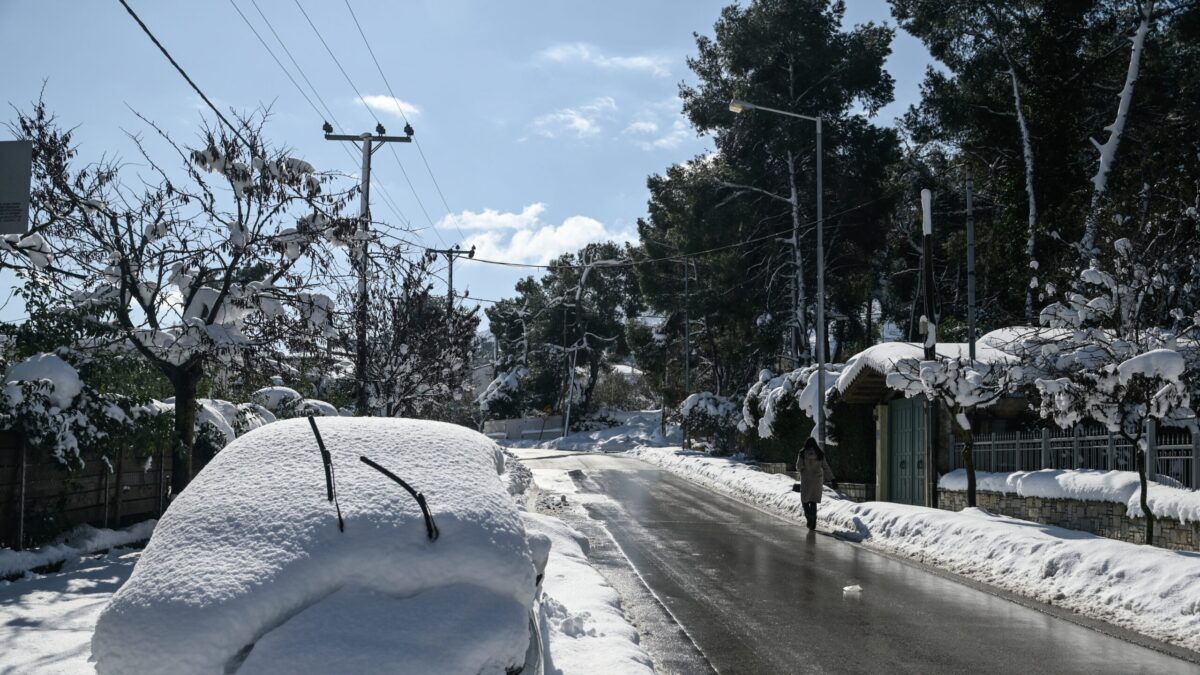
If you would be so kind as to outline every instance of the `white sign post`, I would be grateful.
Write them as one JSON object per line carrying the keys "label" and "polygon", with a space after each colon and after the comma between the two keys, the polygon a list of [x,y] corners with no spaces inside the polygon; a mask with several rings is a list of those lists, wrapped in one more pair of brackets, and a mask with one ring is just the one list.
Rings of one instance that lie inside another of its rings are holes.
{"label": "white sign post", "polygon": [[30,188],[32,172],[32,141],[0,141],[0,235],[9,234],[25,234],[28,227]]}

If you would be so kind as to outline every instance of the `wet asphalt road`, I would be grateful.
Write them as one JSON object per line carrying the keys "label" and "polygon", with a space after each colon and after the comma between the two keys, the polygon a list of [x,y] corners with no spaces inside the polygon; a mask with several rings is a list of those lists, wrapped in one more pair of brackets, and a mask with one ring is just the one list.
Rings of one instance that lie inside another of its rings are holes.
{"label": "wet asphalt road", "polygon": [[[763,673],[1200,673],[1200,666],[1004,599],[947,577],[828,536],[809,533],[803,527],[722,496],[637,460],[601,455],[576,455],[529,462],[530,466],[569,471],[591,518],[602,522],[641,578],[699,649],[690,661],[686,655],[659,662],[660,670],[682,672]],[[843,594],[843,586],[862,585],[862,594]],[[645,645],[655,656],[653,640]]]}

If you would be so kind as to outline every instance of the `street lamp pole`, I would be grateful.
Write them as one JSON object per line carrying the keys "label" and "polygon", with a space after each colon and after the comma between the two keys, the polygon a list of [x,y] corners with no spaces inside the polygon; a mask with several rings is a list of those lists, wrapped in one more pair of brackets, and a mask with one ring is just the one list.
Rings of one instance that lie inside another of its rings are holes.
{"label": "street lamp pole", "polygon": [[[738,99],[732,99],[729,104],[729,110],[737,114],[749,110],[760,110],[790,117],[807,120],[816,123],[816,210],[817,215],[816,234],[817,290],[816,342],[818,362],[817,383],[817,433],[819,446],[824,451],[826,443],[825,386],[826,355],[825,346],[826,332],[825,317],[823,218],[823,121],[821,117],[809,116],[754,104]],[[794,245],[800,245],[797,240]]]}

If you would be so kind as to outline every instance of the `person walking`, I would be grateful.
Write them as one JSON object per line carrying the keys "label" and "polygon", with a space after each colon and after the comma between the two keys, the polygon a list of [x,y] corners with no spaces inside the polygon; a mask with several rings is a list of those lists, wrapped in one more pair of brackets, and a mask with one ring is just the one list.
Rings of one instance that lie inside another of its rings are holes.
{"label": "person walking", "polygon": [[837,484],[832,471],[818,443],[811,436],[806,442],[797,459],[797,470],[800,481],[793,486],[793,491],[801,493],[802,505],[808,529],[816,530],[817,504],[822,500],[824,483],[829,483],[833,489],[837,490]]}

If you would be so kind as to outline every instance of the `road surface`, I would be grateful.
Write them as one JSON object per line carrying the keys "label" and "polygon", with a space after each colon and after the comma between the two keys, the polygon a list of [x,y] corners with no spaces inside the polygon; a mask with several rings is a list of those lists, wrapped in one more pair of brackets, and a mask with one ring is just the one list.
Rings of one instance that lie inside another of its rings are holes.
{"label": "road surface", "polygon": [[[611,533],[611,545],[592,546],[601,568],[622,594],[636,624],[652,633],[645,645],[664,672],[777,673],[1200,673],[1200,665],[1104,633],[1123,634],[1115,628],[1102,632],[1010,600],[943,574],[825,535],[810,533],[799,525],[725,497],[638,460],[616,456],[577,454],[526,460],[531,468],[566,471],[578,493],[567,498],[583,505],[593,521],[592,529]],[[621,552],[662,607],[651,608],[612,559]],[[674,632],[663,627],[665,615],[679,623]],[[842,588],[858,584],[862,594],[845,594]],[[604,535],[588,532],[594,542]]]}

